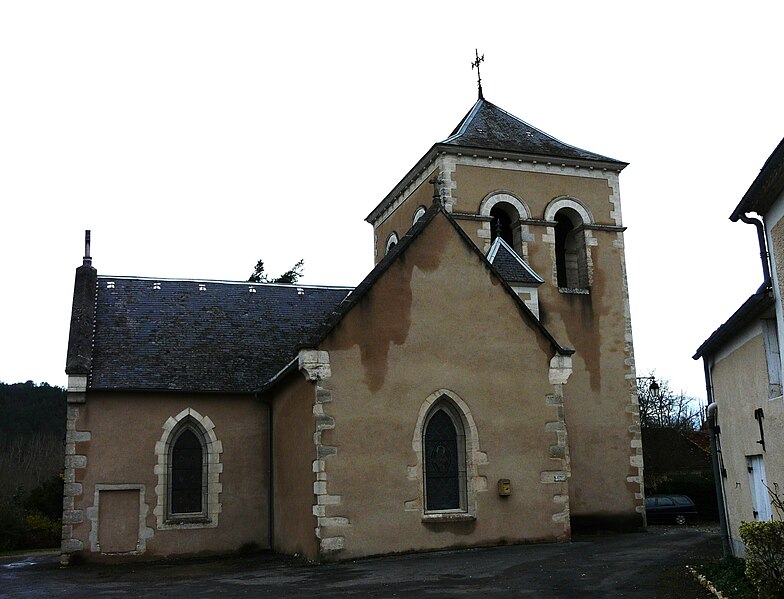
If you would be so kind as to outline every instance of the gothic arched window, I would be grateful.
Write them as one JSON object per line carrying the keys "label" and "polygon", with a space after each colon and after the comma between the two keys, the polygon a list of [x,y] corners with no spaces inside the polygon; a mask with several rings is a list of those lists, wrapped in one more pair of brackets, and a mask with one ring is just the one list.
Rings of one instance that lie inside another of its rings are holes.
{"label": "gothic arched window", "polygon": [[168,511],[170,516],[191,515],[202,516],[205,512],[205,476],[206,454],[202,435],[186,424],[174,438],[170,446],[169,498],[169,507]]}
{"label": "gothic arched window", "polygon": [[423,437],[424,457],[425,511],[460,510],[465,509],[466,479],[465,435],[462,421],[457,413],[445,400],[436,404],[426,420]]}

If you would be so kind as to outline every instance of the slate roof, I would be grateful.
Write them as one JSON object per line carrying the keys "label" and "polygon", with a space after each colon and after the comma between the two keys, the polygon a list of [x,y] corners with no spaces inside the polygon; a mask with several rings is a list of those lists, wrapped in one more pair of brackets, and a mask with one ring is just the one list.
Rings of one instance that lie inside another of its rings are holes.
{"label": "slate roof", "polygon": [[712,355],[714,353],[730,340],[741,330],[752,321],[774,305],[773,292],[768,288],[759,291],[747,299],[729,319],[713,332],[709,338],[703,342],[692,357],[696,360],[704,356]]}
{"label": "slate roof", "polygon": [[543,156],[617,163],[625,166],[626,163],[569,145],[545,133],[484,99],[480,98],[474,105],[448,138],[440,143],[447,145],[505,151]]}
{"label": "slate roof", "polygon": [[324,324],[334,309],[350,293],[350,288],[134,278],[99,276],[97,284],[94,342],[89,385],[91,389],[124,390],[157,390],[251,392],[273,376],[294,357],[297,345]]}
{"label": "slate roof", "polygon": [[366,222],[373,223],[379,216],[428,164],[440,153],[446,151],[456,153],[472,150],[479,152],[486,152],[515,154],[530,160],[552,158],[564,160],[595,163],[599,166],[621,171],[628,163],[587,151],[565,143],[549,135],[500,108],[481,97],[463,118],[447,139],[434,144],[430,149],[365,218]]}
{"label": "slate roof", "polygon": [[544,281],[500,236],[496,238],[487,254],[487,259],[507,282],[533,286],[540,286]]}
{"label": "slate roof", "polygon": [[784,139],[782,139],[770,156],[730,217],[733,222],[737,221],[741,215],[750,212],[756,212],[764,215],[776,199],[784,190]]}
{"label": "slate roof", "polygon": [[[374,268],[356,288],[338,305],[324,325],[307,340],[300,344],[300,347],[315,348],[333,331],[353,307],[357,305],[395,261],[402,256],[428,225],[440,214],[444,216],[467,247],[499,278],[502,288],[513,300],[535,328],[541,332],[558,354],[570,356],[576,353],[574,349],[562,347],[544,325],[534,315],[508,283],[482,253],[449,213],[439,203],[433,203],[424,214]],[[269,380],[257,391],[264,392],[273,387],[294,367],[290,364],[286,371],[278,372],[275,377]]]}

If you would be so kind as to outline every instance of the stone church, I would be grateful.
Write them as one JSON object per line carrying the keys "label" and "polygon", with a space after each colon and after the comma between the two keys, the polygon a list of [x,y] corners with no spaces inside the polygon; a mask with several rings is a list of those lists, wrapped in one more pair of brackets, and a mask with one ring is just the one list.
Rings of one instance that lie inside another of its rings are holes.
{"label": "stone church", "polygon": [[481,97],[446,139],[434,144],[366,218],[374,230],[375,267],[356,288],[98,276],[88,246],[82,267],[77,268],[66,371],[69,375],[62,550],[64,563],[75,555],[90,559],[150,559],[261,547],[321,562],[392,553],[514,543],[567,541],[573,530],[635,530],[644,526],[642,459],[618,177],[625,163],[563,143]]}

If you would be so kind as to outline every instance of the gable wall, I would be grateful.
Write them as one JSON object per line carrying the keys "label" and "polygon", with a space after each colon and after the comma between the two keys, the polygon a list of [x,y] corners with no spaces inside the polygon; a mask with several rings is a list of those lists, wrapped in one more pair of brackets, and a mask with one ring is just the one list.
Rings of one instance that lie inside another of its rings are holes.
{"label": "gable wall", "polygon": [[[81,494],[76,494],[73,501],[73,539],[82,541],[85,556],[91,559],[106,557],[93,550],[95,537],[112,541],[100,528],[101,522],[131,522],[134,515],[125,513],[107,514],[114,503],[110,500],[96,510],[95,499],[96,484],[107,492],[133,493],[137,497],[140,488],[143,492],[143,505],[134,507],[135,514],[142,512],[144,545],[140,558],[235,551],[249,542],[261,547],[270,545],[267,530],[267,407],[249,396],[154,393],[94,392],[88,392],[86,404],[69,404],[69,429],[89,433],[89,440],[75,443],[74,457],[85,456],[86,468],[77,467],[73,472],[74,480],[65,482],[81,485]],[[158,484],[156,445],[161,439],[165,423],[190,407],[214,424],[213,431],[223,447],[219,460],[223,469],[219,477],[221,487],[218,527],[187,530],[159,530],[155,513],[158,497],[156,488]],[[133,502],[123,501],[116,504],[128,507]]]}
{"label": "gable wall", "polygon": [[[540,318],[561,344],[578,350],[573,360],[574,371],[565,390],[565,413],[570,432],[572,475],[570,488],[573,525],[632,528],[642,525],[641,444],[634,380],[635,374],[622,231],[586,230],[586,241],[590,254],[591,287],[589,295],[560,292],[558,288],[555,269],[554,228],[543,224],[528,224],[527,253],[529,265],[546,280],[539,290]],[[517,164],[505,166],[497,160],[475,165],[458,164],[454,176],[453,194],[455,211],[478,212],[483,199],[493,192],[508,191],[520,198],[528,207],[533,219],[544,219],[546,206],[557,197],[568,196],[581,201],[591,211],[596,224],[614,226],[621,224],[616,174],[570,167]],[[481,238],[477,224],[471,221],[458,221],[481,249],[489,239]]]}
{"label": "gable wall", "polygon": [[[743,556],[743,548],[738,531],[740,522],[754,520],[752,499],[747,468],[747,456],[763,455],[768,484],[772,488],[784,489],[784,439],[780,433],[784,428],[784,398],[768,399],[767,370],[763,334],[757,321],[750,330],[738,335],[739,343],[729,348],[716,363],[710,362],[714,399],[718,405],[718,419],[722,459],[727,472],[723,487],[728,514],[728,521],[734,552]],[[763,426],[765,431],[766,451],[757,442],[760,438],[759,426],[753,411],[762,407],[764,414]]]}
{"label": "gable wall", "polygon": [[[331,530],[322,528],[322,536],[341,535],[345,540],[341,558],[380,553],[523,541],[568,539],[567,483],[541,482],[552,471],[564,471],[565,433],[557,433],[558,409],[547,371],[554,350],[521,314],[513,301],[441,214],[437,216],[345,318],[320,349],[328,350],[333,375],[327,382],[333,399],[328,409],[334,420],[334,429],[322,431],[323,442],[337,448],[337,454],[326,458],[328,494],[342,498],[340,505],[328,506],[326,514],[342,524]],[[464,401],[475,421],[480,447],[475,485],[476,521],[426,523],[422,521],[421,473],[414,445],[415,428],[426,399],[440,389],[448,389]],[[499,478],[511,478],[512,496],[500,498],[495,487]]]}

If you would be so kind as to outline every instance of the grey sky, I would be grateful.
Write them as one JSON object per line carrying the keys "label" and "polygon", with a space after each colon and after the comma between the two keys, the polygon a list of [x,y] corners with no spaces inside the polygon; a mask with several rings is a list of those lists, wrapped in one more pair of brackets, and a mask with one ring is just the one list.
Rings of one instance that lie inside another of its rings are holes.
{"label": "grey sky", "polygon": [[761,271],[753,226],[729,223],[728,216],[784,133],[779,31],[784,9],[777,3],[483,2],[310,3],[205,2],[29,2],[0,4],[0,168],[2,303],[0,314],[0,380],[62,383],[74,269],[81,263],[84,228],[92,229],[94,264],[101,274],[243,280],[260,257],[275,275],[305,258],[305,283],[357,284],[372,266],[372,230],[363,218],[434,142],[445,139],[476,99],[476,80],[470,66],[476,46],[485,56],[482,71],[485,98],[559,139],[631,163],[620,177],[637,366],[640,374],[653,367],[676,388],[704,397],[700,365],[689,358],[698,345],[761,284]]}

